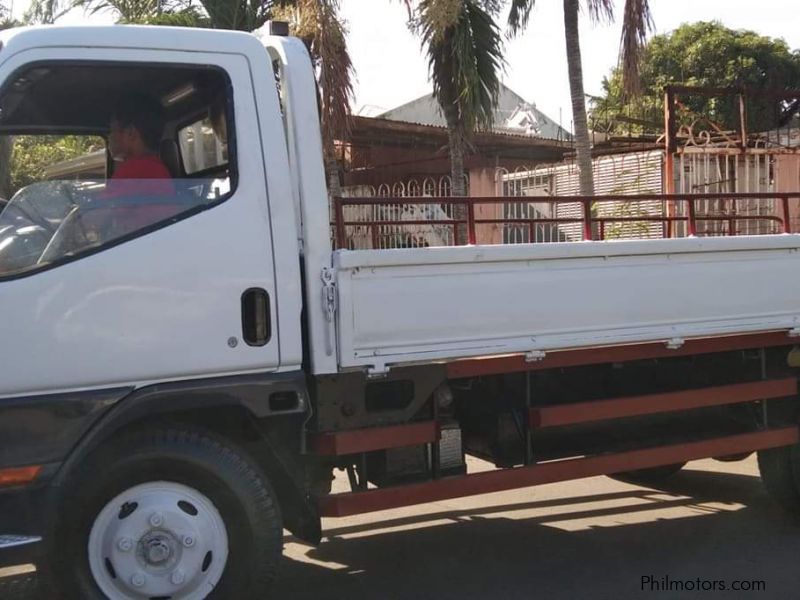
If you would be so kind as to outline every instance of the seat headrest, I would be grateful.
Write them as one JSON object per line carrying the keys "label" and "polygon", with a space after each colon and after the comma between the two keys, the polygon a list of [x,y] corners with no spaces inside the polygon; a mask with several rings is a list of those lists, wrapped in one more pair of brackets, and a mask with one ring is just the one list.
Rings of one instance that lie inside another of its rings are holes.
{"label": "seat headrest", "polygon": [[173,178],[179,178],[182,174],[182,168],[178,146],[178,145],[173,139],[165,139],[160,142],[159,153],[160,158],[167,168]]}

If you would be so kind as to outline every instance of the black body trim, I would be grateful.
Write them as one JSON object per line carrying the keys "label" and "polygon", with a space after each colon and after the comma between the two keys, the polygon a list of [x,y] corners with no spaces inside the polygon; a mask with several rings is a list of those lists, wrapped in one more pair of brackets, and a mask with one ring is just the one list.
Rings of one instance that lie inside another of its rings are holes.
{"label": "black body trim", "polygon": [[[112,410],[86,434],[69,457],[59,473],[59,479],[98,443],[110,433],[144,417],[150,418],[186,410],[230,406],[242,406],[256,419],[280,415],[306,413],[309,405],[304,372],[274,373],[209,378],[157,384],[135,390]],[[289,410],[273,411],[269,400],[272,393],[295,392],[299,398],[296,405]]]}
{"label": "black body trim", "polygon": [[123,428],[143,419],[166,419],[176,413],[190,414],[196,410],[232,407],[242,408],[253,421],[268,449],[258,456],[290,510],[285,511],[286,526],[303,539],[318,542],[320,536],[318,515],[304,488],[300,458],[303,446],[304,426],[310,406],[305,373],[299,370],[294,372],[221,377],[157,384],[132,391],[127,388],[0,400],[0,456],[5,456],[5,467],[50,462],[32,486],[0,489],[0,510],[5,513],[0,525],[15,526],[16,530],[0,532],[42,535],[48,544],[62,495],[71,474],[90,452]]}
{"label": "black body trim", "polygon": [[130,386],[110,389],[19,397],[0,399],[0,468],[42,464],[62,461],[94,423],[110,408],[131,392]]}

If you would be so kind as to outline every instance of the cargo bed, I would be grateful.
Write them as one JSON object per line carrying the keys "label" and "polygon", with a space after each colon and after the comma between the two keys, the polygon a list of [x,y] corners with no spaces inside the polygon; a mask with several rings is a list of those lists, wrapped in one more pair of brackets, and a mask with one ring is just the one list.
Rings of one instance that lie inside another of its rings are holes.
{"label": "cargo bed", "polygon": [[531,360],[559,350],[660,341],[678,348],[686,339],[768,331],[793,331],[800,326],[796,299],[800,293],[800,234],[566,243],[343,251],[334,252],[338,299],[337,323],[340,367],[367,367],[377,373],[394,364],[529,352]]}

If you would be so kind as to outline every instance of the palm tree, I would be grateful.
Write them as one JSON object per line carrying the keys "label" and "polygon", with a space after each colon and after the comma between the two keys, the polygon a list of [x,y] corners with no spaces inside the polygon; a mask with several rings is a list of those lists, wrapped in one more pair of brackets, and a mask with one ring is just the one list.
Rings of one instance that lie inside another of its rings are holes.
{"label": "palm tree", "polygon": [[208,16],[210,28],[229,29],[245,31],[252,31],[260,27],[271,18],[272,12],[276,5],[283,5],[289,3],[278,0],[273,1],[269,0],[262,1],[252,0],[198,0],[203,9]]}
{"label": "palm tree", "polygon": [[[564,0],[564,15],[565,37],[576,150],[576,158],[579,170],[581,195],[590,196],[594,194],[594,186],[592,174],[591,148],[589,136],[582,71],[578,26],[578,15],[580,7],[580,0]],[[653,26],[648,0],[625,0],[623,23],[620,47],[620,59],[626,93],[633,94],[639,92],[638,64],[647,33]],[[515,34],[525,27],[529,19],[535,0],[512,0],[508,24],[511,33]],[[613,20],[613,0],[585,0],[585,5],[592,20],[596,22],[604,19]]]}
{"label": "palm tree", "polygon": [[339,16],[340,0],[296,0],[293,7],[278,8],[273,11],[275,17],[289,22],[292,35],[302,39],[308,49],[315,67],[321,124],[322,141],[327,182],[331,196],[341,196],[340,163],[336,155],[336,141],[343,141],[349,138],[351,126],[351,103],[353,96],[354,71],[346,41],[347,28]]}
{"label": "palm tree", "polygon": [[26,23],[37,23],[50,24],[74,7],[81,7],[92,13],[109,10],[117,14],[119,22],[147,24],[166,24],[250,31],[258,28],[271,18],[274,7],[293,4],[295,0],[98,0],[32,0],[25,19]]}
{"label": "palm tree", "polygon": [[[487,129],[491,127],[500,87],[500,72],[504,66],[501,35],[495,19],[500,7],[498,0],[422,0],[417,3],[406,0],[411,18],[411,26],[420,36],[428,58],[429,71],[433,86],[433,93],[440,107],[447,126],[451,173],[451,196],[465,196],[464,160],[471,133],[479,129]],[[465,219],[464,207],[456,207],[454,218]],[[464,240],[464,228],[460,227],[456,234],[459,239]]]}

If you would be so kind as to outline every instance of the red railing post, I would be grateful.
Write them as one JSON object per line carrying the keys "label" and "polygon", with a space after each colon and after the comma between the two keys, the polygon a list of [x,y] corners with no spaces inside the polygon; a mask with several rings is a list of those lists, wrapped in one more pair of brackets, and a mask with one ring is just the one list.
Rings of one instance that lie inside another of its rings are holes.
{"label": "red railing post", "polygon": [[[378,228],[379,226],[374,220],[370,227],[371,231],[371,241],[373,249],[379,249],[379,244],[380,244]],[[374,213],[373,216],[374,219]]]}
{"label": "red railing post", "polygon": [[591,202],[590,198],[582,200],[583,206],[583,240],[592,240],[592,225]]}
{"label": "red railing post", "polygon": [[783,213],[783,233],[791,233],[790,211],[789,204],[789,200],[788,196],[784,196],[781,198]]}
{"label": "red railing post", "polygon": [[335,225],[336,237],[336,248],[341,249],[346,248],[346,231],[344,221],[342,202],[342,198],[337,196],[333,198],[334,204]]}
{"label": "red railing post", "polygon": [[468,245],[476,245],[475,217],[474,210],[474,203],[469,199],[465,200],[467,207],[467,213]]}
{"label": "red railing post", "polygon": [[696,236],[696,220],[694,199],[692,198],[685,199],[688,203],[688,219],[687,223],[688,229],[688,236]]}

